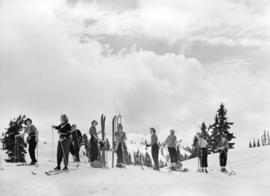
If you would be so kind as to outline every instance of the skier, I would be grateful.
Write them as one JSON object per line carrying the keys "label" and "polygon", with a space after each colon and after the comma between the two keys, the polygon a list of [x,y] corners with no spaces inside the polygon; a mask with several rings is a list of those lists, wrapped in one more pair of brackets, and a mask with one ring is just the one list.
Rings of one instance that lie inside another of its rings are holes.
{"label": "skier", "polygon": [[74,158],[74,162],[80,162],[79,151],[80,153],[80,148],[82,140],[82,135],[80,129],[79,131],[74,123],[71,127],[71,138],[70,151]]}
{"label": "skier", "polygon": [[221,140],[218,145],[218,150],[220,153],[219,158],[221,170],[221,172],[227,173],[226,167],[227,161],[227,156],[229,147],[228,140],[224,137],[226,136],[222,136],[221,139]]}
{"label": "skier", "polygon": [[38,141],[38,132],[36,128],[32,123],[32,120],[29,118],[28,117],[25,121],[26,128],[25,126],[24,129],[24,133],[20,134],[21,137],[24,137],[25,134],[27,134],[27,142],[29,146],[28,149],[31,160],[30,166],[31,165],[35,165],[37,162],[35,155],[35,151]]}
{"label": "skier", "polygon": [[93,120],[91,124],[91,126],[89,130],[89,134],[91,135],[90,144],[90,156],[91,160],[89,161],[93,162],[98,160],[99,150],[98,146],[98,142],[100,139],[99,140],[98,135],[100,132],[98,134],[96,127],[98,124],[98,122],[94,120]]}
{"label": "skier", "polygon": [[177,154],[176,146],[177,142],[177,137],[175,136],[175,132],[174,130],[170,130],[170,134],[167,138],[165,142],[167,145],[170,156],[171,164],[171,168],[172,170],[176,170],[176,164],[178,159]]}
{"label": "skier", "polygon": [[59,170],[62,168],[60,167],[63,157],[64,159],[64,165],[65,165],[63,169],[64,171],[68,170],[68,161],[70,148],[71,138],[70,140],[71,127],[68,121],[68,117],[64,114],[62,116],[61,114],[60,120],[61,124],[58,126],[53,126],[51,127],[57,130],[58,130],[59,135],[59,139],[57,149],[57,168],[56,166],[55,170]]}
{"label": "skier", "polygon": [[158,138],[156,134],[156,130],[154,128],[150,128],[150,131],[149,129],[151,136],[151,144],[148,144],[147,147],[150,147],[151,145],[151,150],[152,156],[154,163],[154,168],[152,169],[159,171],[159,157],[158,159],[159,151]]}
{"label": "skier", "polygon": [[126,134],[127,133],[123,132],[123,126],[120,124],[118,124],[117,127],[117,131],[115,133],[116,144],[115,145],[115,149],[117,153],[117,162],[116,167],[121,168],[125,166],[124,163],[124,155],[126,147],[125,141],[127,140]]}
{"label": "skier", "polygon": [[198,142],[198,146],[200,157],[200,164],[202,169],[201,172],[203,172],[208,173],[207,169],[208,165],[208,144],[206,140],[207,139],[204,139],[202,134],[199,134]]}

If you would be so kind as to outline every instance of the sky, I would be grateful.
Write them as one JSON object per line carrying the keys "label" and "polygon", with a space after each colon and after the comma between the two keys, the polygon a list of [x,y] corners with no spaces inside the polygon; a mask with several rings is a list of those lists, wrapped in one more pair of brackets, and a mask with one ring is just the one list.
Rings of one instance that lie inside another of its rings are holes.
{"label": "sky", "polygon": [[120,113],[123,117],[123,125],[127,134],[133,132],[147,134],[150,127],[155,127],[162,141],[171,129],[175,129],[178,137],[187,145],[192,143],[192,139],[198,127],[204,121],[207,125],[212,124],[219,105],[223,102],[228,112],[228,120],[234,122],[231,130],[236,136],[235,143],[238,148],[247,147],[250,140],[259,136],[270,127],[270,65],[270,2],[266,0],[188,0],[114,0],[0,0],[0,130],[7,128],[9,120],[21,114],[25,114],[33,120],[42,137],[51,138],[51,125],[58,124],[60,115],[67,114],[71,123],[75,123],[83,133],[87,133],[92,120],[99,120],[102,113],[107,115],[106,128],[109,136],[111,129],[112,116]]}

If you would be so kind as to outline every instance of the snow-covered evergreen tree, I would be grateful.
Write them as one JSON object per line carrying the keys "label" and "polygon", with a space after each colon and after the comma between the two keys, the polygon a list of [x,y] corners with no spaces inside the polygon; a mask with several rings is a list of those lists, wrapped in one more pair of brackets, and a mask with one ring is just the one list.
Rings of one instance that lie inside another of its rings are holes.
{"label": "snow-covered evergreen tree", "polygon": [[249,148],[252,148],[252,142],[250,140],[249,144]]}
{"label": "snow-covered evergreen tree", "polygon": [[257,147],[256,146],[256,142],[254,138],[253,143],[253,148]]}
{"label": "snow-covered evergreen tree", "polygon": [[260,140],[258,138],[257,143],[257,147],[260,147]]}
{"label": "snow-covered evergreen tree", "polygon": [[[17,136],[21,133],[23,128],[23,124],[25,120],[26,116],[24,115],[19,115],[18,117],[12,120],[10,120],[9,125],[8,129],[7,127],[2,143],[3,141],[3,150],[5,150],[7,155],[8,155],[8,159],[5,160],[8,162],[25,162],[25,157],[26,151],[25,149],[27,145],[24,141],[22,137],[15,137]],[[16,138],[16,142],[15,140]]]}
{"label": "snow-covered evergreen tree", "polygon": [[224,104],[221,104],[219,108],[215,117],[215,122],[208,128],[212,130],[210,138],[210,144],[212,153],[213,152],[215,152],[218,146],[219,141],[221,140],[221,136],[225,136],[226,138],[229,142],[229,148],[233,148],[233,147],[235,143],[231,142],[230,141],[236,137],[232,134],[234,133],[230,133],[229,130],[233,124],[233,122],[229,122],[227,116],[227,111],[225,108]]}

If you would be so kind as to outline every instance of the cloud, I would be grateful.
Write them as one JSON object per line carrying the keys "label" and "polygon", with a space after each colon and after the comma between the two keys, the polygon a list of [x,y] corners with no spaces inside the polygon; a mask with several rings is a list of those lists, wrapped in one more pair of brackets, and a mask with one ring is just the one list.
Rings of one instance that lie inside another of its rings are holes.
{"label": "cloud", "polygon": [[[236,122],[234,129],[236,135],[245,139],[240,143],[245,146],[249,139],[259,131],[268,126],[269,112],[269,70],[264,66],[259,70],[251,71],[239,60],[234,59],[220,61],[214,64],[206,65],[195,58],[188,57],[181,53],[173,53],[165,52],[158,54],[153,51],[143,49],[133,44],[126,48],[120,47],[117,52],[112,53],[113,48],[109,45],[100,41],[100,37],[108,35],[124,35],[145,34],[150,37],[156,37],[173,42],[180,37],[189,39],[193,24],[201,15],[203,20],[209,16],[205,13],[210,7],[194,15],[189,10],[201,10],[193,5],[181,1],[182,5],[176,5],[179,1],[173,1],[166,6],[161,2],[151,11],[165,14],[160,8],[164,6],[164,10],[173,14],[177,10],[187,10],[182,13],[184,22],[180,25],[176,25],[178,14],[175,19],[169,15],[162,19],[144,15],[151,6],[151,2],[146,4],[140,2],[135,9],[122,9],[121,13],[102,10],[102,6],[97,9],[93,4],[83,7],[67,7],[65,2],[45,1],[18,1],[10,2],[5,0],[0,12],[0,43],[0,90],[0,104],[1,110],[0,115],[1,127],[6,127],[8,119],[20,113],[25,113],[32,118],[41,131],[42,135],[48,137],[48,131],[51,124],[57,123],[60,113],[67,113],[72,122],[76,122],[83,132],[87,132],[91,120],[97,119],[102,112],[108,115],[107,130],[110,130],[110,118],[117,113],[122,113],[125,129],[129,132],[148,132],[149,127],[155,126],[163,138],[167,134],[170,128],[176,129],[179,137],[184,139],[186,144],[190,144],[199,122],[211,123],[219,104],[224,101],[229,111],[229,119]],[[259,51],[263,62],[268,61],[265,55],[269,49],[265,47]],[[79,42],[81,33],[88,34],[86,42]],[[85,26],[85,19],[91,20],[88,27]],[[144,24],[142,21],[145,17],[149,17]],[[213,23],[209,18],[211,28]]]}
{"label": "cloud", "polygon": [[79,19],[81,22],[90,18],[96,20],[96,23],[85,28],[80,27],[76,29],[77,33],[82,32],[92,35],[122,35],[139,36],[143,35],[151,38],[164,39],[172,44],[176,41],[185,40],[188,42],[201,41],[216,45],[224,44],[230,46],[247,46],[254,47],[261,46],[265,44],[269,44],[269,37],[270,25],[268,20],[269,16],[270,3],[267,1],[263,1],[251,3],[246,1],[233,1],[221,0],[223,1],[207,0],[203,1],[195,0],[190,1],[178,0],[161,1],[157,0],[151,0],[147,1],[133,1],[139,4],[131,9],[125,9],[121,12],[116,12],[117,8],[109,11],[102,2],[97,2],[79,6],[73,9],[62,9],[62,12],[66,14],[68,18]]}

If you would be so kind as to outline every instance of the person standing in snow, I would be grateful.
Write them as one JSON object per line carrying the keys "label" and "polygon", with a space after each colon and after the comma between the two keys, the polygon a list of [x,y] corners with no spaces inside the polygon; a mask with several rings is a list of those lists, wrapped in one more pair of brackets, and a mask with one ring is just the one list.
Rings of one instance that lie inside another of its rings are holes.
{"label": "person standing in snow", "polygon": [[89,161],[93,162],[98,160],[99,150],[98,146],[98,142],[100,139],[99,140],[98,136],[99,132],[98,134],[96,127],[98,124],[99,123],[95,120],[93,120],[91,124],[91,126],[89,130],[89,133],[91,137],[90,140],[90,156],[91,160]]}
{"label": "person standing in snow", "polygon": [[28,149],[31,160],[30,166],[31,165],[35,165],[37,162],[35,155],[35,150],[37,146],[38,140],[38,132],[36,128],[32,123],[32,120],[29,118],[28,117],[25,121],[26,128],[25,126],[24,131],[24,133],[23,133],[19,136],[24,137],[25,134],[29,135],[27,137]]}
{"label": "person standing in snow", "polygon": [[127,140],[126,134],[127,133],[123,132],[123,126],[120,124],[118,124],[117,127],[117,131],[115,133],[115,138],[116,140],[115,144],[115,148],[117,155],[117,162],[116,167],[120,167],[119,168],[123,167],[125,162],[124,161],[124,157],[125,159],[124,155],[126,147],[126,145],[125,141]]}
{"label": "person standing in snow", "polygon": [[176,165],[177,161],[178,160],[176,147],[177,143],[177,137],[175,136],[175,132],[174,130],[170,130],[170,134],[167,138],[165,142],[167,144],[169,153],[170,155],[171,165],[171,169],[174,170],[176,169]]}
{"label": "person standing in snow", "polygon": [[199,134],[198,142],[198,146],[200,157],[200,163],[202,170],[200,171],[207,173],[208,173],[207,169],[208,165],[208,144],[206,139],[204,139],[202,134]]}
{"label": "person standing in snow", "polygon": [[64,160],[64,166],[63,170],[68,170],[68,163],[70,147],[71,139],[70,140],[71,127],[69,123],[68,118],[64,113],[62,116],[61,114],[60,120],[61,124],[57,126],[53,126],[51,127],[57,130],[58,130],[59,135],[59,139],[57,147],[57,167],[54,169],[56,170],[60,170],[61,168],[61,163],[63,158]]}
{"label": "person standing in snow", "polygon": [[154,163],[154,168],[152,169],[159,171],[159,160],[158,155],[159,157],[159,151],[158,138],[156,134],[156,130],[154,128],[150,128],[151,140],[151,144],[148,144],[147,147],[151,146],[151,150],[152,156]]}
{"label": "person standing in snow", "polygon": [[71,140],[70,151],[74,158],[74,162],[80,162],[79,151],[80,153],[80,148],[82,140],[82,135],[80,129],[79,131],[74,123],[71,127]]}
{"label": "person standing in snow", "polygon": [[220,152],[219,157],[220,164],[221,170],[221,172],[225,172],[225,173],[227,172],[226,167],[227,162],[227,158],[229,146],[228,141],[225,137],[226,136],[222,136],[221,139],[221,140],[218,145],[218,151]]}

